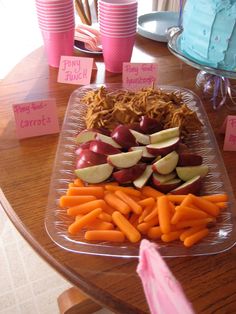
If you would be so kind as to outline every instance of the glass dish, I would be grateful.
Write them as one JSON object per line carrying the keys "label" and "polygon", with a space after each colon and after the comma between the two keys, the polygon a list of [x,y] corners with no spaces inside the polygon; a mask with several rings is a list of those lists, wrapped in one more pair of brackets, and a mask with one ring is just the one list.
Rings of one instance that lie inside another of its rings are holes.
{"label": "glass dish", "polygon": [[[65,194],[69,182],[72,182],[75,177],[74,173],[75,167],[75,156],[74,152],[76,147],[74,138],[78,132],[85,128],[83,117],[86,111],[85,105],[81,104],[81,98],[90,90],[98,89],[100,86],[104,86],[112,92],[123,88],[122,84],[95,84],[82,87],[75,90],[71,95],[60,136],[49,192],[48,204],[45,219],[45,226],[48,233],[52,240],[63,249],[77,253],[121,257],[138,257],[139,251],[139,243],[135,244],[129,243],[116,244],[104,242],[96,243],[90,243],[83,239],[83,231],[77,236],[70,236],[67,232],[67,227],[73,220],[66,215],[65,211],[58,206],[59,197]],[[204,240],[190,248],[186,249],[183,244],[177,241],[169,244],[157,241],[160,246],[160,252],[163,256],[168,257],[189,256],[215,254],[229,249],[236,243],[236,207],[233,193],[223,161],[209,121],[200,99],[191,91],[186,89],[173,86],[157,86],[169,92],[176,91],[180,91],[186,104],[197,113],[204,126],[202,132],[191,136],[188,141],[191,142],[191,149],[197,153],[201,154],[206,165],[207,163],[210,169],[209,173],[205,179],[202,190],[202,194],[221,193],[226,192],[229,196],[229,202],[227,210],[223,211],[216,225],[212,228],[209,236]]]}

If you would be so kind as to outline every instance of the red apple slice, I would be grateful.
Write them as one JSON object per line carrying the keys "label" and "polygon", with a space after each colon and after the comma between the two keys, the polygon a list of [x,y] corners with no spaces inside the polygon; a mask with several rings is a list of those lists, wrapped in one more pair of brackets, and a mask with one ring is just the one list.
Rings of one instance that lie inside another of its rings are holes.
{"label": "red apple slice", "polygon": [[153,173],[153,175],[152,179],[154,184],[157,185],[161,184],[176,178],[176,172],[174,171],[170,173],[165,175],[162,175],[158,173]]}
{"label": "red apple slice", "polygon": [[175,137],[179,137],[180,136],[180,132],[179,127],[173,127],[175,128],[170,128],[162,130],[158,132],[154,133],[150,135],[150,143],[153,144],[161,142]]}
{"label": "red apple slice", "polygon": [[121,146],[122,148],[127,149],[128,149],[133,146],[136,146],[137,143],[135,138],[131,132],[128,126],[124,125],[118,125],[113,131],[111,134],[111,138]]}
{"label": "red apple slice", "polygon": [[185,195],[190,193],[194,194],[198,194],[200,190],[201,186],[201,178],[200,176],[196,176],[191,179],[187,181],[178,187],[170,191],[171,194],[181,195]]}
{"label": "red apple slice", "polygon": [[138,151],[134,151],[117,154],[113,155],[109,155],[107,158],[108,163],[109,163],[113,166],[119,168],[128,168],[133,166],[137,164],[141,158],[142,156],[142,151],[136,150]]}
{"label": "red apple slice", "polygon": [[126,168],[122,169],[115,172],[113,172],[113,178],[117,181],[122,184],[132,182],[140,176],[145,170],[147,165],[143,163],[142,163],[132,166],[134,167]]}
{"label": "red apple slice", "polygon": [[90,150],[91,149],[85,149],[81,151],[77,158],[77,168],[82,168],[91,166],[96,165],[103,164],[107,163],[107,156],[105,155],[99,154]]}
{"label": "red apple slice", "polygon": [[137,143],[144,145],[148,145],[149,143],[149,136],[145,134],[138,132],[135,130],[130,129],[130,131],[136,139]]}
{"label": "red apple slice", "polygon": [[137,188],[141,188],[147,183],[153,172],[152,167],[151,165],[147,165],[146,169],[145,170],[141,175],[141,176],[137,178],[137,179],[133,181],[134,186]]}
{"label": "red apple slice", "polygon": [[88,149],[90,145],[91,141],[86,141],[88,142],[85,142],[79,145],[80,146],[76,149],[75,154],[78,155],[85,149]]}
{"label": "red apple slice", "polygon": [[99,183],[103,182],[108,179],[111,175],[113,171],[113,167],[110,164],[106,163],[107,164],[103,164],[75,170],[75,174],[82,180],[88,183]]}
{"label": "red apple slice", "polygon": [[196,176],[204,177],[208,174],[209,170],[209,168],[207,165],[201,164],[203,165],[195,166],[177,167],[176,166],[176,171],[179,178],[184,181],[187,181]]}
{"label": "red apple slice", "polygon": [[172,152],[155,162],[152,166],[152,169],[160,174],[166,175],[174,171],[178,162],[178,153],[177,155],[176,151],[172,151]]}
{"label": "red apple slice", "polygon": [[153,176],[152,179],[153,184],[157,190],[158,190],[163,193],[167,193],[181,185],[181,180],[177,178],[173,179],[170,180],[162,183],[159,183],[157,184]]}
{"label": "red apple slice", "polygon": [[173,137],[173,138],[165,140],[161,142],[153,144],[150,144],[146,146],[147,150],[150,154],[157,155],[166,155],[175,150],[178,146],[180,139],[179,137]]}
{"label": "red apple slice", "polygon": [[141,132],[145,133],[146,134],[151,134],[159,131],[162,130],[162,126],[161,125],[156,119],[148,117],[149,116],[142,116],[140,120],[140,126]]}
{"label": "red apple slice", "polygon": [[194,153],[188,152],[181,152],[183,153],[179,153],[179,158],[177,166],[197,166],[202,164],[203,160],[202,156]]}
{"label": "red apple slice", "polygon": [[155,156],[149,153],[148,152],[146,146],[134,146],[136,147],[132,147],[129,149],[130,151],[141,150],[142,152],[142,160],[145,161],[152,161],[155,157]]}
{"label": "red apple slice", "polygon": [[107,143],[113,146],[113,147],[120,148],[121,148],[121,146],[109,136],[99,133],[97,133],[95,139],[95,140],[99,140],[103,142]]}
{"label": "red apple slice", "polygon": [[105,142],[98,140],[93,140],[95,141],[91,141],[90,144],[89,149],[94,152],[97,153],[105,155],[109,155],[118,154],[121,152],[120,149],[117,148]]}

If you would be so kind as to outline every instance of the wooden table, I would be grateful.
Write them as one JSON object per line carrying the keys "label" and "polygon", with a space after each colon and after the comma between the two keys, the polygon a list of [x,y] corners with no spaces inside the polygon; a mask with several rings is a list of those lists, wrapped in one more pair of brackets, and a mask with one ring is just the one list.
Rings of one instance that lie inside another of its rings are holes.
{"label": "wooden table", "polygon": [[[58,141],[58,134],[44,136],[20,140],[16,138],[12,108],[12,104],[50,98],[56,98],[60,124],[62,123],[70,94],[79,86],[57,83],[57,69],[48,67],[43,48],[39,48],[21,61],[1,83],[0,88],[0,153],[0,184],[13,209],[6,212],[18,230],[38,253],[55,269],[75,286],[79,288],[99,303],[118,313],[126,314],[131,313],[148,313],[148,308],[140,280],[136,273],[137,259],[112,258],[77,254],[66,251],[54,244],[45,231],[44,224],[45,211],[52,168]],[[236,251],[235,247],[228,251],[217,255],[167,259],[166,262],[183,287],[187,296],[192,303],[197,313],[236,313]],[[198,71],[183,63],[170,53],[164,43],[158,43],[138,36],[132,59],[133,62],[156,62],[159,68],[158,83],[186,87],[201,95],[194,84]],[[234,190],[236,194],[236,152],[222,152],[223,136],[219,134],[219,129],[229,111],[224,107],[218,112],[214,111],[210,102],[202,98],[217,139]],[[92,77],[92,83],[121,82],[121,75],[105,72],[102,57],[96,57],[98,71],[94,71]],[[77,52],[76,55],[85,56]]]}

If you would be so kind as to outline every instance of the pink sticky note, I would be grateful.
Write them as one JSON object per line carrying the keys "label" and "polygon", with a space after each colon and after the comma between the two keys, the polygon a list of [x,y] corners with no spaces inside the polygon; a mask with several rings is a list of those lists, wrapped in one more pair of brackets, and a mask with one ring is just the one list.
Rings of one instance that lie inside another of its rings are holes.
{"label": "pink sticky note", "polygon": [[230,115],[228,115],[226,119],[225,134],[224,144],[223,149],[225,151],[236,151],[236,116]]}
{"label": "pink sticky note", "polygon": [[82,85],[85,85],[90,84],[91,78],[92,70],[94,67],[94,58],[80,57],[66,56],[62,56],[60,61],[60,65],[58,75],[58,82],[63,83]]}
{"label": "pink sticky note", "polygon": [[157,245],[145,239],[143,239],[140,244],[139,261],[137,269],[137,272],[141,279],[143,286],[144,291],[150,310],[151,314],[195,314],[191,304],[186,297],[184,291],[179,283],[173,275],[165,262],[159,253]]}
{"label": "pink sticky note", "polygon": [[157,80],[157,64],[153,63],[123,63],[123,77],[122,75],[123,84],[128,87],[131,86],[136,86],[137,88],[148,87],[152,86]]}
{"label": "pink sticky note", "polygon": [[16,134],[19,139],[26,138],[48,134],[56,133],[59,132],[59,126],[57,112],[56,103],[54,99],[47,100],[43,100],[32,102],[17,104],[13,104],[13,109],[15,118],[16,128]]}

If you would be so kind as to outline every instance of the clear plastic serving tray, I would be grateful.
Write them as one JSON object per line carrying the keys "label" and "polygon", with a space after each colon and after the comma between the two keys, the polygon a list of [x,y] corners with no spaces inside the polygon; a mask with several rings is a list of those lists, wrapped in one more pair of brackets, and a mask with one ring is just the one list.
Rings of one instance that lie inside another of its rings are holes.
{"label": "clear plastic serving tray", "polygon": [[[75,155],[74,153],[76,146],[74,139],[77,133],[85,128],[84,119],[84,115],[86,111],[86,106],[80,103],[81,98],[90,90],[97,89],[103,85],[112,92],[123,88],[122,84],[95,84],[82,87],[75,90],[71,95],[60,136],[50,187],[47,209],[45,219],[46,230],[53,241],[59,246],[71,252],[87,254],[120,257],[138,257],[139,251],[139,243],[135,244],[127,242],[121,244],[117,244],[104,242],[95,243],[84,241],[83,232],[76,236],[69,235],[67,231],[68,225],[72,222],[71,218],[67,216],[65,209],[61,209],[58,205],[59,199],[66,191],[69,182],[73,181],[75,177],[74,173],[75,167]],[[229,249],[236,243],[236,209],[234,196],[231,186],[214,134],[203,106],[199,98],[192,92],[186,89],[173,86],[158,86],[167,91],[180,91],[187,105],[196,112],[204,126],[202,132],[191,136],[190,143],[191,150],[196,152],[203,156],[204,163],[208,165],[210,169],[209,173],[205,179],[202,190],[202,194],[222,193],[225,192],[229,195],[229,201],[228,208],[222,212],[215,226],[211,228],[209,236],[202,241],[190,248],[185,248],[181,242],[177,241],[167,244],[157,241],[160,247],[161,256],[170,257],[189,256],[215,254]]]}

